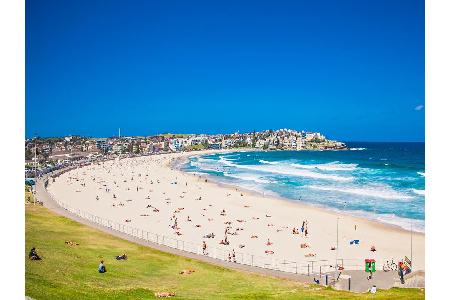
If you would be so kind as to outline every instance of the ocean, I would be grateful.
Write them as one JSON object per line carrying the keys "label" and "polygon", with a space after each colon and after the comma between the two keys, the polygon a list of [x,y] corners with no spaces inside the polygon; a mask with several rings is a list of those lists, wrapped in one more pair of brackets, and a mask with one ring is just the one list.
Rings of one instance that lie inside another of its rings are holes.
{"label": "ocean", "polygon": [[295,201],[339,211],[344,211],[353,215],[393,225],[397,225],[409,230],[412,226],[414,231],[424,232],[425,204],[425,147],[424,143],[358,143],[348,142],[349,151],[262,151],[234,152],[196,156],[191,157],[181,168],[185,171],[209,175],[216,181],[241,186],[245,188]]}

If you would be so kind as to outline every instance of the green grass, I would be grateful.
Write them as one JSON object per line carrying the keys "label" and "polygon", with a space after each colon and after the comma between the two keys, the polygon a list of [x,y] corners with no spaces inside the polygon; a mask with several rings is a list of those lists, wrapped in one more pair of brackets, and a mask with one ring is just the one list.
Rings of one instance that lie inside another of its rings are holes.
{"label": "green grass", "polygon": [[[169,291],[177,293],[175,299],[324,299],[332,297],[338,299],[368,298],[373,299],[424,299],[424,291],[417,289],[400,289],[380,290],[376,295],[364,294],[355,294],[314,285],[309,285],[291,281],[228,269],[147,248],[112,236],[57,215],[41,206],[26,205],[26,247],[24,255],[26,270],[26,295],[36,299],[153,299],[155,291]],[[33,246],[37,248],[38,254],[44,259],[41,261],[30,261],[27,256],[29,249]],[[101,259],[105,260],[108,273],[99,274],[97,270],[98,263]],[[129,259],[125,261],[115,261],[114,256],[127,252]],[[179,275],[179,271],[184,269],[194,269],[195,273],[188,275]],[[67,240],[76,241],[81,245],[72,247],[65,244]]]}

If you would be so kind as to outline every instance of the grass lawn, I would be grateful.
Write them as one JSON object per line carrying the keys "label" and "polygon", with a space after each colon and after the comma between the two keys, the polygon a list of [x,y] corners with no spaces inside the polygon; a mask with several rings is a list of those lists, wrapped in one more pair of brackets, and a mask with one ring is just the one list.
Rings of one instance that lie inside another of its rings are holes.
{"label": "grass lawn", "polygon": [[[60,216],[43,207],[27,204],[26,209],[26,248],[24,254],[26,273],[26,295],[36,299],[153,299],[156,291],[168,291],[177,293],[175,299],[324,299],[332,297],[338,299],[424,299],[424,291],[417,289],[400,289],[380,290],[376,295],[366,294],[356,294],[334,290],[315,285],[310,285],[228,269],[154,250],[112,236]],[[28,251],[33,246],[37,248],[37,252],[44,259],[41,261],[28,261]],[[102,258],[105,262],[107,273],[99,274],[96,268]],[[127,252],[128,261],[115,261],[114,256]],[[195,273],[188,275],[178,275],[182,269],[194,269]],[[69,240],[79,243],[79,246],[69,246],[64,243]]]}

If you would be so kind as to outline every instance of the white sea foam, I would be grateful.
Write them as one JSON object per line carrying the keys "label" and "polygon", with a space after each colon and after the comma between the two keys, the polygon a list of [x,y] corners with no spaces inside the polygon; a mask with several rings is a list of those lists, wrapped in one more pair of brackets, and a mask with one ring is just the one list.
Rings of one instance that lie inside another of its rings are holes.
{"label": "white sea foam", "polygon": [[260,163],[267,164],[277,164],[280,162],[274,162],[263,160],[259,160]]}
{"label": "white sea foam", "polygon": [[304,177],[320,179],[345,182],[347,181],[351,181],[354,179],[351,177],[334,175],[332,174],[325,174],[314,172],[307,170],[298,169],[288,165],[278,165],[235,165],[235,167],[245,169],[253,170],[263,172],[279,174],[300,177]]}
{"label": "white sea foam", "polygon": [[351,148],[348,150],[355,151],[359,151],[366,150],[366,148]]}
{"label": "white sea foam", "polygon": [[412,198],[411,196],[405,195],[390,188],[385,186],[381,186],[363,187],[365,188],[357,187],[349,187],[327,186],[323,186],[311,185],[307,188],[318,190],[329,191],[344,193],[359,195],[369,197],[373,197],[385,199],[398,199],[403,200]]}
{"label": "white sea foam", "polygon": [[359,164],[347,164],[341,163],[336,161],[336,162],[327,163],[321,164],[307,164],[309,165],[293,163],[291,165],[297,168],[310,169],[317,169],[327,171],[351,171],[356,169],[358,165]]}
{"label": "white sea foam", "polygon": [[229,166],[234,166],[237,164],[232,163],[232,161],[231,160],[226,158],[222,156],[220,156],[218,162],[224,165]]}
{"label": "white sea foam", "polygon": [[424,196],[425,194],[425,190],[416,189],[412,189],[413,192],[419,195],[420,195]]}
{"label": "white sea foam", "polygon": [[200,168],[204,170],[217,171],[221,171],[224,169],[221,166],[233,167],[238,169],[242,169],[255,171],[269,173],[286,175],[300,177],[304,177],[328,180],[345,182],[348,181],[352,181],[353,177],[335,175],[333,174],[324,174],[315,172],[308,170],[303,170],[292,166],[288,164],[279,164],[257,165],[242,165],[236,164],[229,160],[221,156],[219,160],[203,159],[199,159],[197,163],[191,164]]}
{"label": "white sea foam", "polygon": [[398,216],[394,214],[376,214],[372,212],[363,211],[357,210],[359,211],[347,211],[352,215],[366,219],[373,220],[386,224],[398,226],[406,230],[410,230],[412,225],[412,230],[418,232],[425,232],[425,224],[424,220],[411,219]]}
{"label": "white sea foam", "polygon": [[198,158],[200,159],[191,161],[191,166],[197,167],[198,168],[202,171],[221,171],[221,167],[215,163],[216,161],[210,159]]}
{"label": "white sea foam", "polygon": [[258,183],[262,183],[265,184],[270,183],[270,181],[262,178],[259,176],[255,174],[247,173],[232,173],[224,172],[224,174],[225,176],[234,178],[242,180],[251,181]]}
{"label": "white sea foam", "polygon": [[425,173],[423,172],[417,172],[417,174],[422,176],[425,177]]}

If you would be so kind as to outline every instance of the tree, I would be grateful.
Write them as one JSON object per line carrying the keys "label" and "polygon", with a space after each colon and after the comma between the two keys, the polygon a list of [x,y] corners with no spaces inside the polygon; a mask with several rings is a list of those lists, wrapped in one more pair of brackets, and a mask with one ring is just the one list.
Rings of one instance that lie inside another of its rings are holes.
{"label": "tree", "polygon": [[25,160],[31,160],[33,156],[33,154],[31,150],[29,149],[28,148],[25,152]]}
{"label": "tree", "polygon": [[203,145],[204,149],[207,149],[209,145],[208,140],[203,140],[201,144]]}

